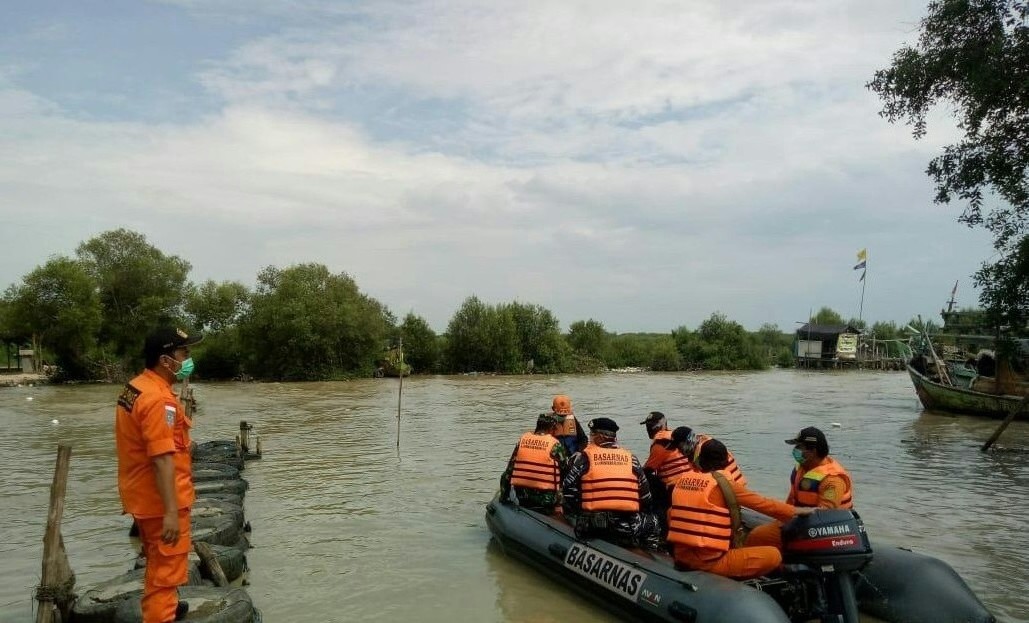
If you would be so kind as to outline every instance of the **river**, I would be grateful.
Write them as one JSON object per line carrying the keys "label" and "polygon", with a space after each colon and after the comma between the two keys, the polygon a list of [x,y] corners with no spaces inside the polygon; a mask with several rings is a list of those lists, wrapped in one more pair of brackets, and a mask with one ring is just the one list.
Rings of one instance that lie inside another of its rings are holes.
{"label": "river", "polygon": [[[722,439],[735,454],[754,490],[779,498],[786,494],[791,448],[782,442],[807,424],[826,431],[833,453],[854,477],[857,504],[872,540],[907,546],[951,563],[1000,621],[1029,621],[1029,553],[1023,500],[1029,499],[1029,423],[1015,422],[1002,437],[1000,451],[982,454],[977,449],[997,425],[996,421],[924,413],[905,374],[885,372],[836,373],[778,370],[743,374],[611,374],[594,376],[466,377],[411,378],[404,381],[400,452],[396,448],[397,379],[303,384],[196,384],[199,411],[194,436],[198,441],[234,438],[241,418],[253,423],[263,442],[264,460],[249,463],[244,475],[251,483],[245,509],[254,529],[249,591],[268,621],[391,621],[564,622],[570,620],[615,621],[610,615],[492,548],[482,514],[517,439],[557,393],[571,394],[579,419],[608,416],[620,423],[622,444],[644,458],[649,444],[640,421],[651,409],[665,412],[672,426],[685,424]],[[32,588],[38,582],[49,489],[58,442],[73,444],[63,532],[80,588],[125,572],[132,564],[127,519],[119,514],[112,426],[116,386],[26,387],[0,389],[0,522],[0,621],[31,621]]]}

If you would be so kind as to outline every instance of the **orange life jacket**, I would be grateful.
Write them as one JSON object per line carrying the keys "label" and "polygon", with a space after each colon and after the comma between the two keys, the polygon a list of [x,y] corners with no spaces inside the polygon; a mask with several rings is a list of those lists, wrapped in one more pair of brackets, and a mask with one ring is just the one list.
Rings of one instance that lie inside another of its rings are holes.
{"label": "orange life jacket", "polygon": [[557,414],[558,416],[563,418],[559,424],[555,435],[560,436],[575,436],[577,433],[576,420],[574,415],[572,414],[561,416]]}
{"label": "orange life jacket", "polygon": [[659,443],[667,449],[663,461],[654,468],[655,473],[667,487],[673,486],[680,476],[691,470],[691,461],[676,447],[671,447],[672,433],[668,428],[655,433],[652,445]]}
{"label": "orange life jacket", "polygon": [[826,477],[833,476],[841,478],[845,483],[846,487],[837,503],[839,508],[849,509],[853,508],[852,482],[851,478],[843,466],[827,455],[820,465],[804,473],[795,467],[791,476],[792,487],[788,502],[801,507],[818,507],[820,500],[819,488]]}
{"label": "orange life jacket", "polygon": [[[737,483],[744,487],[747,487],[747,481],[742,471],[735,460],[731,452],[728,452],[728,464],[724,469],[718,471],[723,471],[728,479]],[[700,435],[693,454],[693,471],[699,474],[700,470],[695,466],[703,444],[713,438],[706,435]]]}
{"label": "orange life jacket", "polygon": [[511,481],[511,486],[547,491],[557,491],[560,487],[560,476],[558,464],[551,455],[554,447],[560,443],[556,438],[548,434],[536,434],[532,432],[526,432],[520,439],[518,444]]}
{"label": "orange life jacket", "polygon": [[628,450],[615,447],[606,447],[590,444],[583,451],[589,460],[589,470],[582,476],[581,489],[582,509],[586,511],[615,511],[638,512],[640,508],[638,479],[633,470],[632,454]]}
{"label": "orange life jacket", "polygon": [[732,526],[731,515],[724,497],[715,479],[710,473],[692,472],[680,478],[676,483],[672,493],[671,504],[668,514],[668,533],[667,538],[669,542],[689,547],[728,551],[732,541]]}

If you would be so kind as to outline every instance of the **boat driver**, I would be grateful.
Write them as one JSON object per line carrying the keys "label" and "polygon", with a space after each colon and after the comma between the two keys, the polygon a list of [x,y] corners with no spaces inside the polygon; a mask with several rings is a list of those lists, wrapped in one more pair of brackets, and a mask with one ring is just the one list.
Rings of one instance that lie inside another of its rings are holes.
{"label": "boat driver", "polygon": [[[792,454],[796,464],[790,477],[791,486],[786,502],[801,507],[832,509],[853,509],[853,491],[851,478],[843,466],[829,455],[829,445],[823,432],[815,427],[805,427],[793,438],[784,441],[793,446]],[[782,549],[781,526],[777,521],[754,528],[747,539],[747,545],[771,545]]]}

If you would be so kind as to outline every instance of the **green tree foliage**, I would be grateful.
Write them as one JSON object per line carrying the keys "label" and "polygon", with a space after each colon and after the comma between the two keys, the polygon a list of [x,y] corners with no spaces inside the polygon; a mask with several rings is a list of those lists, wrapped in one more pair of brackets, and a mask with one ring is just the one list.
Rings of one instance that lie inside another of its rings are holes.
{"label": "green tree foliage", "polygon": [[846,323],[841,315],[829,307],[821,307],[818,311],[809,321],[811,324],[822,325],[844,325]]}
{"label": "green tree foliage", "polygon": [[607,357],[610,344],[610,337],[601,322],[592,319],[575,321],[570,325],[567,340],[572,350],[579,354],[603,360]]}
{"label": "green tree foliage", "polygon": [[567,347],[560,332],[558,320],[551,311],[539,305],[514,302],[499,307],[498,312],[510,316],[514,322],[518,343],[518,351],[520,355],[516,365],[531,361],[533,371],[548,373],[555,373],[567,369],[568,363]]}
{"label": "green tree foliage", "polygon": [[902,337],[896,323],[892,321],[878,321],[873,324],[869,332],[878,340],[890,340]]}
{"label": "green tree foliage", "polygon": [[866,332],[868,325],[867,321],[853,317],[849,319],[843,324],[848,325],[862,332]]}
{"label": "green tree foliage", "polygon": [[76,250],[81,262],[98,287],[102,316],[99,341],[108,344],[115,355],[124,360],[139,359],[144,335],[159,324],[176,321],[181,315],[183,298],[190,264],[179,257],[166,255],[148,243],[144,235],[124,229],[105,232],[81,244]]}
{"label": "green tree foliage", "polygon": [[88,377],[91,373],[90,355],[95,348],[97,335],[102,323],[102,313],[96,285],[81,263],[65,257],[56,257],[26,275],[19,286],[11,286],[5,294],[8,330],[12,335],[24,338],[32,337],[41,346],[54,355],[62,377],[74,379]]}
{"label": "green tree foliage", "polygon": [[655,371],[677,371],[683,369],[683,360],[675,341],[670,335],[664,335],[661,340],[657,341],[653,344],[651,358],[648,366]]}
{"label": "green tree foliage", "polygon": [[927,14],[921,21],[917,46],[904,46],[895,53],[891,66],[877,72],[867,86],[883,99],[882,116],[891,122],[901,121],[911,126],[916,140],[926,135],[928,112],[938,104],[945,103],[956,113],[963,138],[930,161],[927,172],[936,185],[936,203],[945,204],[956,198],[966,206],[958,219],[972,227],[984,227],[993,234],[998,261],[984,263],[974,279],[981,288],[980,301],[995,327],[1024,331],[1029,320],[1029,136],[1029,1],[1023,0],[938,0],[929,3]]}
{"label": "green tree foliage", "polygon": [[409,364],[415,373],[427,373],[437,371],[440,364],[440,342],[438,337],[425,320],[410,311],[405,317],[398,330],[403,339],[405,362]]}
{"label": "green tree foliage", "polygon": [[447,368],[453,372],[468,372],[489,370],[488,363],[490,359],[489,346],[491,341],[487,333],[490,308],[474,295],[466,299],[451,319],[447,329],[446,351]]}
{"label": "green tree foliage", "polygon": [[777,325],[770,323],[764,323],[754,335],[756,341],[769,363],[783,367],[791,367],[794,363],[792,346],[794,335],[782,332]]}
{"label": "green tree foliage", "polygon": [[481,371],[503,373],[521,373],[531,371],[556,372],[564,371],[568,365],[568,353],[559,330],[558,321],[550,311],[540,306],[515,302],[494,306],[485,304],[473,295],[465,300],[448,324],[446,358],[448,369],[455,372]]}
{"label": "green tree foliage", "polygon": [[248,370],[258,377],[286,380],[305,380],[334,378],[351,373],[369,375],[389,336],[393,319],[378,301],[360,292],[354,280],[346,273],[332,274],[323,264],[298,264],[285,269],[269,267],[260,273],[249,311],[240,324],[242,344],[250,359]]}
{"label": "green tree foliage", "polygon": [[767,358],[763,355],[759,344],[739,323],[729,320],[724,314],[714,313],[700,325],[696,332],[683,327],[672,332],[672,336],[686,366],[692,368],[720,370],[765,369],[768,365]]}
{"label": "green tree foliage", "polygon": [[217,283],[211,279],[198,286],[188,286],[184,299],[184,311],[191,325],[206,332],[217,332],[237,324],[247,310],[250,299],[250,293],[246,286],[238,282],[228,281]]}

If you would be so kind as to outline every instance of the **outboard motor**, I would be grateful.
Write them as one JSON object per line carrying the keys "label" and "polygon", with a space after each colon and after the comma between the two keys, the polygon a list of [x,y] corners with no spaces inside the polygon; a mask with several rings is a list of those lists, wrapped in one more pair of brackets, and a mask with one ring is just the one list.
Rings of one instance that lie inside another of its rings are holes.
{"label": "outboard motor", "polygon": [[820,617],[823,623],[858,623],[858,611],[854,588],[853,573],[865,567],[872,559],[873,553],[861,518],[853,510],[835,509],[822,509],[809,515],[796,517],[782,528],[784,574],[810,585],[811,591],[804,591],[808,595],[805,615]]}

